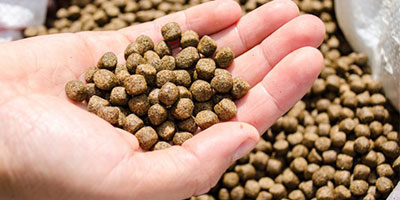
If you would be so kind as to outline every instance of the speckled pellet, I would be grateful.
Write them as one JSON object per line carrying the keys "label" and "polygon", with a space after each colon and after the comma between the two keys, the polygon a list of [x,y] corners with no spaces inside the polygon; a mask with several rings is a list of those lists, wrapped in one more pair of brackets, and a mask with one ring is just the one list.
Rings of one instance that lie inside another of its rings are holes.
{"label": "speckled pellet", "polygon": [[170,82],[168,82],[162,86],[160,90],[159,95],[158,97],[160,102],[168,106],[169,106],[175,103],[179,96],[179,90],[176,85]]}
{"label": "speckled pellet", "polygon": [[106,69],[111,70],[115,69],[118,60],[116,55],[115,54],[111,52],[106,52],[99,60],[97,66],[100,69]]}
{"label": "speckled pellet", "polygon": [[108,106],[110,105],[108,101],[98,96],[94,95],[89,100],[87,108],[89,112],[91,112],[95,114],[97,114],[98,111],[101,107]]}
{"label": "speckled pellet", "polygon": [[158,88],[153,89],[150,93],[149,92],[148,99],[151,105],[153,105],[159,103],[159,101],[158,97],[160,89]]}
{"label": "speckled pellet", "polygon": [[179,98],[187,98],[192,99],[192,95],[191,93],[186,87],[182,86],[177,86],[179,90]]}
{"label": "speckled pellet", "polygon": [[195,65],[200,58],[200,56],[197,49],[193,47],[188,47],[184,49],[177,54],[175,59],[176,61],[176,66],[179,68],[187,69]]}
{"label": "speckled pellet", "polygon": [[198,126],[203,130],[206,129],[211,126],[219,122],[218,116],[213,112],[208,110],[206,110],[199,112],[196,116],[195,121]]}
{"label": "speckled pellet", "polygon": [[167,119],[168,115],[167,111],[162,105],[158,104],[154,104],[148,109],[148,113],[147,114],[151,123],[152,124],[157,126],[158,125],[159,125]]}
{"label": "speckled pellet", "polygon": [[110,100],[111,104],[115,105],[119,105],[122,106],[126,105],[129,99],[127,92],[126,94],[126,89],[123,87],[114,87],[111,92],[110,96]]}
{"label": "speckled pellet", "polygon": [[172,55],[172,50],[168,43],[164,41],[162,41],[158,43],[154,48],[154,50],[161,58],[167,55]]}
{"label": "speckled pellet", "polygon": [[173,71],[169,70],[162,70],[158,72],[156,76],[156,84],[158,87],[162,87],[165,83],[170,82],[175,82],[175,73]]}
{"label": "speckled pellet", "polygon": [[94,75],[93,79],[95,84],[99,89],[108,91],[115,87],[117,85],[118,81],[117,76],[116,78],[115,74],[108,70],[104,69],[99,69]]}
{"label": "speckled pellet", "polygon": [[157,71],[156,70],[152,65],[148,64],[140,64],[136,69],[136,74],[144,76],[145,80],[146,78],[146,83],[151,85],[155,84],[156,76]]}
{"label": "speckled pellet", "polygon": [[180,46],[183,48],[190,47],[188,46],[196,47],[198,47],[197,46],[199,42],[199,35],[195,32],[191,30],[187,31],[185,31],[182,35],[180,42]]}
{"label": "speckled pellet", "polygon": [[162,57],[161,62],[161,70],[174,70],[176,66],[175,59],[173,56],[166,55]]}
{"label": "speckled pellet", "polygon": [[158,136],[156,132],[152,127],[148,126],[146,126],[137,131],[135,135],[139,142],[140,147],[144,150],[150,150],[153,145],[158,142]]}
{"label": "speckled pellet", "polygon": [[120,111],[117,107],[105,106],[103,107],[101,107],[97,113],[97,115],[105,120],[111,124],[115,125],[118,124],[119,115]]}
{"label": "speckled pellet", "polygon": [[210,84],[208,82],[201,80],[195,80],[197,81],[193,82],[190,88],[191,93],[192,93],[194,99],[198,101],[202,102],[210,100],[213,94],[213,91]]}
{"label": "speckled pellet", "polygon": [[231,90],[233,86],[233,80],[231,76],[227,75],[217,75],[219,76],[215,76],[211,81],[211,87],[217,91],[219,93],[229,93]]}
{"label": "speckled pellet", "polygon": [[191,77],[188,71],[184,70],[174,70],[175,76],[175,82],[173,82],[177,85],[188,87],[190,86],[191,82]]}
{"label": "speckled pellet", "polygon": [[193,135],[191,133],[187,132],[179,132],[175,133],[175,134],[173,138],[173,143],[176,145],[181,145],[186,141],[193,137]]}
{"label": "speckled pellet", "polygon": [[134,113],[139,116],[143,116],[143,115],[147,114],[148,111],[150,107],[150,104],[146,95],[144,94],[137,96],[131,98],[128,103],[129,109]]}
{"label": "speckled pellet", "polygon": [[213,59],[207,58],[202,58],[197,62],[196,67],[197,77],[200,79],[207,80],[207,81],[212,79],[214,74],[215,68],[216,70],[216,65]]}
{"label": "speckled pellet", "polygon": [[203,36],[199,42],[198,46],[197,47],[198,52],[202,54],[207,57],[212,56],[215,51],[217,48],[217,43],[210,37],[206,35],[204,36]]}
{"label": "speckled pellet", "polygon": [[173,41],[179,39],[181,36],[181,29],[179,25],[175,22],[170,22],[166,24],[161,28],[162,37],[163,35],[164,40],[169,41]]}
{"label": "speckled pellet", "polygon": [[227,98],[222,100],[214,106],[214,110],[220,120],[225,121],[232,119],[236,114],[237,113],[237,109],[235,103],[231,100]]}
{"label": "speckled pellet", "polygon": [[131,95],[138,95],[143,93],[146,92],[147,88],[147,83],[143,75],[131,75],[131,76],[125,79],[124,82],[124,87],[125,87],[128,94]]}
{"label": "speckled pellet", "polygon": [[144,52],[151,50],[153,50],[154,46],[154,44],[151,38],[145,35],[140,35],[140,36],[136,38],[136,42],[141,45],[143,46],[144,50]]}
{"label": "speckled pellet", "polygon": [[153,149],[154,151],[159,150],[167,149],[167,148],[171,147],[171,144],[168,143],[164,141],[160,141],[155,144]]}
{"label": "speckled pellet", "polygon": [[238,99],[242,97],[247,93],[250,88],[250,83],[249,85],[246,81],[239,77],[235,77],[233,80],[233,84],[232,88],[231,93],[234,98]]}
{"label": "speckled pellet", "polygon": [[144,124],[143,120],[139,118],[139,117],[134,114],[130,114],[125,118],[125,122],[123,126],[124,130],[128,131],[129,132],[134,134],[137,131],[144,126]]}
{"label": "speckled pellet", "polygon": [[177,125],[180,131],[184,131],[192,133],[195,133],[198,128],[197,124],[195,123],[194,116],[193,118],[192,116],[182,121],[178,122],[178,124]]}
{"label": "speckled pellet", "polygon": [[172,121],[166,121],[161,124],[161,125],[157,127],[157,132],[158,134],[163,140],[170,141],[174,135],[176,131],[175,123]]}
{"label": "speckled pellet", "polygon": [[80,102],[86,100],[88,93],[87,89],[85,85],[85,84],[80,81],[76,80],[74,80],[67,82],[67,84],[65,86],[65,91],[67,96],[72,100]]}
{"label": "speckled pellet", "polygon": [[173,107],[171,111],[173,116],[177,119],[179,120],[183,120],[188,118],[192,115],[194,107],[194,104],[191,99],[187,98],[182,98],[177,101],[177,102]]}
{"label": "speckled pellet", "polygon": [[145,60],[141,55],[136,53],[132,53],[127,59],[126,64],[127,70],[131,73],[135,73],[136,71],[137,66],[141,64],[145,64],[146,61]]}
{"label": "speckled pellet", "polygon": [[145,51],[144,50],[144,46],[139,44],[140,43],[134,42],[130,44],[129,44],[127,48],[126,47],[124,54],[126,60],[132,53],[136,53],[140,55],[143,55]]}
{"label": "speckled pellet", "polygon": [[98,68],[94,66],[90,67],[89,67],[85,74],[85,79],[86,83],[93,83],[93,77],[95,73],[96,71],[97,73]]}
{"label": "speckled pellet", "polygon": [[214,59],[218,67],[223,68],[227,68],[231,65],[234,60],[234,54],[232,50],[228,47],[223,47],[225,48],[222,48],[217,51],[215,56]]}

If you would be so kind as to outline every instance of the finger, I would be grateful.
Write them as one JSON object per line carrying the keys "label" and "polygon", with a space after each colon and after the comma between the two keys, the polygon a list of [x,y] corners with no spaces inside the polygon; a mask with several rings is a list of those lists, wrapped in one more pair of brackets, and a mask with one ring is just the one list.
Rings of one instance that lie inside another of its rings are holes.
{"label": "finger", "polygon": [[181,146],[174,146],[164,150],[142,153],[137,153],[128,161],[119,166],[119,170],[113,170],[117,173],[111,176],[118,180],[118,185],[115,186],[121,194],[126,194],[126,197],[141,199],[183,199],[206,192],[215,185],[222,174],[231,164],[235,160],[243,156],[254,148],[259,138],[259,134],[255,128],[245,123],[237,122],[228,122],[215,125],[207,129],[186,142]]}
{"label": "finger", "polygon": [[260,44],[239,57],[235,59],[234,65],[230,67],[233,76],[240,76],[247,81],[252,87],[262,80],[267,73],[279,62],[286,56],[297,49],[307,46],[318,47],[324,39],[325,31],[324,25],[319,18],[312,15],[303,15],[294,19],[286,24],[267,38]]}
{"label": "finger", "polygon": [[246,122],[253,125],[260,133],[264,133],[273,123],[298,101],[302,98],[317,77],[321,70],[323,65],[323,58],[321,54],[317,49],[309,47],[304,47],[288,55],[267,74],[263,80],[250,90],[248,94],[237,102],[238,108],[238,112],[236,120]]}
{"label": "finger", "polygon": [[210,36],[217,41],[219,47],[229,46],[234,52],[236,56],[240,55],[244,52],[258,44],[280,27],[294,18],[299,15],[299,10],[295,3],[290,0],[275,0],[260,7],[241,18],[239,22],[225,30]]}
{"label": "finger", "polygon": [[187,10],[168,15],[157,19],[152,22],[145,23],[120,30],[120,32],[126,36],[130,41],[134,41],[136,37],[142,34],[148,35],[150,37],[156,42],[162,41],[161,27],[168,22],[177,22],[181,27],[182,31],[189,30],[193,30],[202,35],[214,33],[228,27],[237,21],[241,16],[241,8],[235,1],[227,0],[217,0],[196,6]]}

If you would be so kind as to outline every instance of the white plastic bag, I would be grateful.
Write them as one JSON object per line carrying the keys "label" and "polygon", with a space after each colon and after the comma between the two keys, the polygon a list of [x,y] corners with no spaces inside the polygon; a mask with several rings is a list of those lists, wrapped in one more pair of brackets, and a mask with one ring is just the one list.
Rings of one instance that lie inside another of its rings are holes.
{"label": "white plastic bag", "polygon": [[400,111],[400,0],[335,0],[335,7],[336,15],[339,25],[348,41],[356,52],[365,52],[369,57],[369,63],[374,77],[382,82],[385,94],[395,107]]}
{"label": "white plastic bag", "polygon": [[0,41],[9,41],[17,39],[22,38],[22,29],[29,26],[35,26],[43,24],[46,16],[46,12],[47,8],[48,0],[0,0],[0,36]]}

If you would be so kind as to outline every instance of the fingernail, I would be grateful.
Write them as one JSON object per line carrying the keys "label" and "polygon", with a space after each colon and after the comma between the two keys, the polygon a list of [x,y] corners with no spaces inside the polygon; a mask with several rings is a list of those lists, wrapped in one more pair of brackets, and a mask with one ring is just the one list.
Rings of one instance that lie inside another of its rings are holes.
{"label": "fingernail", "polygon": [[246,155],[248,153],[253,149],[254,149],[256,145],[256,141],[249,139],[248,139],[240,145],[236,151],[233,156],[233,161],[235,161]]}

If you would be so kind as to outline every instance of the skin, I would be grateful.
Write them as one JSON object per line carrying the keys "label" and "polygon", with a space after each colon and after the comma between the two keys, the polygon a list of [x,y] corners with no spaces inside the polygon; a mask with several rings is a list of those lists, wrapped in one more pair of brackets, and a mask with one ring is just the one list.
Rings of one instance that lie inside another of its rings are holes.
{"label": "skin", "polygon": [[[37,37],[8,43],[0,44],[0,119],[0,199],[181,199],[204,193],[216,184],[221,175],[232,162],[249,152],[256,144],[260,135],[304,95],[321,71],[323,59],[316,47],[322,42],[324,35],[324,24],[317,18],[310,15],[299,16],[299,9],[289,0],[276,0],[261,7],[242,18],[240,7],[233,1],[219,0],[208,3],[146,23],[117,31],[105,32],[85,32],[74,34],[61,34]],[[252,87],[248,94],[238,101],[238,114],[232,122],[219,123],[198,134],[180,146],[175,146],[162,151],[144,152],[140,149],[137,139],[131,134],[113,127],[105,121],[77,106],[65,96],[64,86],[67,81],[74,79],[84,80],[84,72],[91,66],[95,66],[98,58],[108,51],[112,51],[118,56],[119,62],[123,62],[123,51],[128,44],[141,34],[149,35],[157,44],[162,38],[160,31],[161,25],[171,21],[179,23],[183,31],[192,29],[202,35],[208,34],[217,41],[219,47],[230,46],[237,57],[233,65],[228,69],[236,76],[240,76],[249,82]]]}

